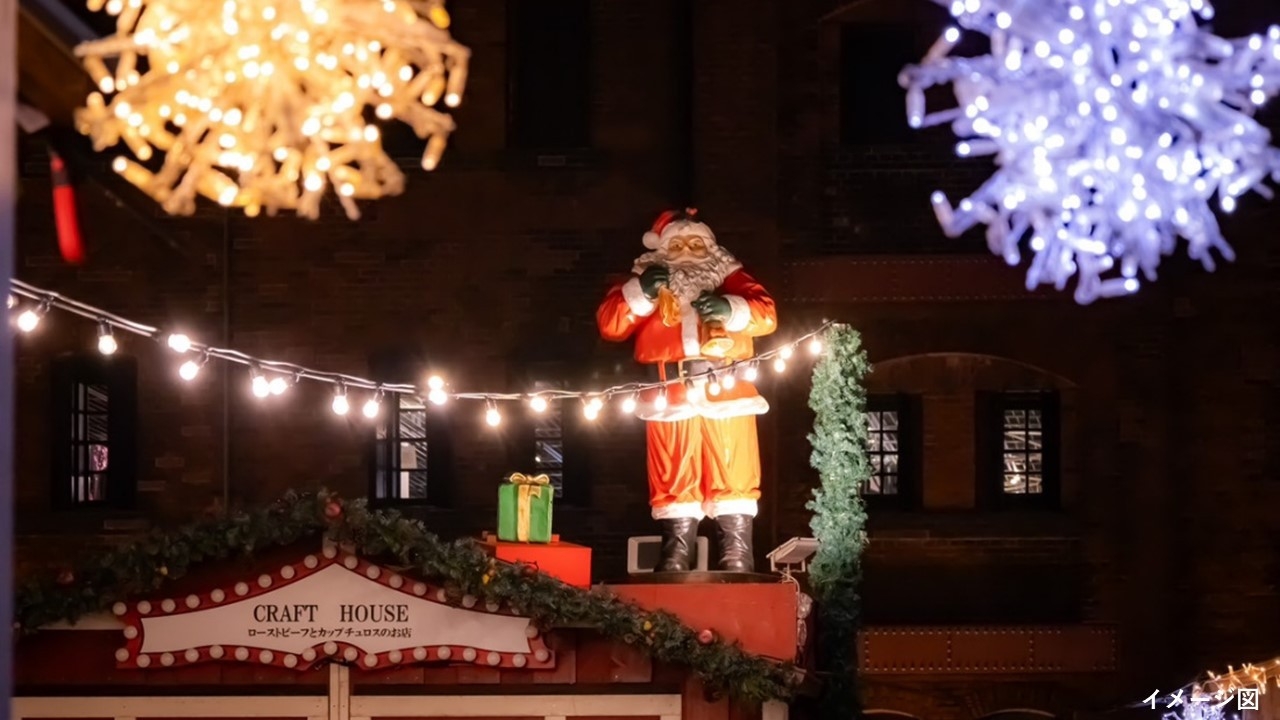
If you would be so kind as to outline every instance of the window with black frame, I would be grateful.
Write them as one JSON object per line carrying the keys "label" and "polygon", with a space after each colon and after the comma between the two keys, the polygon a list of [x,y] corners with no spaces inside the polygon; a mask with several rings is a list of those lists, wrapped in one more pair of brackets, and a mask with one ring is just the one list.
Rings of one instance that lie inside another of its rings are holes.
{"label": "window with black frame", "polygon": [[919,467],[918,402],[916,398],[906,395],[870,395],[867,400],[865,413],[867,439],[866,450],[871,472],[861,488],[861,495],[870,502],[904,507],[910,505],[915,498],[918,481],[917,471]]}
{"label": "window with black frame", "polygon": [[985,401],[980,398],[979,405],[985,407],[983,424],[978,434],[986,446],[980,456],[985,462],[982,471],[989,489],[987,494],[996,499],[999,505],[1017,507],[1049,506],[1057,504],[1060,454],[1059,403],[1057,394],[1050,392],[1004,392],[987,394]]}
{"label": "window with black frame", "polygon": [[[447,415],[426,400],[415,395],[396,393],[383,402],[375,430],[370,499],[380,505],[425,505],[435,507],[448,507],[451,501],[452,465],[451,439],[447,424]],[[393,354],[375,358],[372,364],[375,377],[384,382],[411,383],[426,365],[416,354]]]}
{"label": "window with black frame", "polygon": [[[531,419],[534,445],[534,455],[533,462],[536,473],[548,475],[557,499],[563,498],[564,491],[565,441],[565,424],[563,401],[552,401],[547,403],[545,409],[535,413]],[[535,386],[535,392],[564,388],[562,383],[537,382]]]}
{"label": "window with black frame", "polygon": [[394,396],[393,402],[385,404],[387,411],[377,430],[376,496],[379,500],[398,501],[429,502],[434,499],[430,491],[429,440],[427,435],[428,413],[425,403],[417,397],[402,394]]}
{"label": "window with black frame", "polygon": [[52,393],[53,447],[51,488],[55,506],[62,508],[97,507],[127,508],[132,505],[136,492],[136,364],[132,358],[85,355],[57,358],[52,365]]}

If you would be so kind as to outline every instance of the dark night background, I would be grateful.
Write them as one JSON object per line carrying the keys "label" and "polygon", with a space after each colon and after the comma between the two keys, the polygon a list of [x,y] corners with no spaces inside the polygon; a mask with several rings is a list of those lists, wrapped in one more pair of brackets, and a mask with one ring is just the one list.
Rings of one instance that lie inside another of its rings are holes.
{"label": "dark night background", "polygon": [[[244,217],[207,204],[193,218],[172,218],[116,178],[82,140],[73,160],[89,261],[74,269],[57,258],[45,147],[30,138],[23,146],[17,277],[129,317],[259,356],[394,381],[420,382],[430,367],[460,389],[524,391],[538,382],[600,387],[639,377],[628,346],[599,341],[593,315],[609,275],[627,270],[654,215],[670,206],[696,205],[719,238],[780,301],[781,340],[836,317],[860,330],[873,363],[872,402],[901,416],[899,493],[870,499],[872,523],[862,596],[867,627],[950,626],[980,633],[1029,626],[1114,633],[1116,666],[1103,672],[1006,671],[982,676],[865,674],[865,706],[934,720],[1030,709],[1061,716],[1138,701],[1205,670],[1280,655],[1280,519],[1280,251],[1275,240],[1277,205],[1250,195],[1223,226],[1239,257],[1210,274],[1178,255],[1135,297],[1078,307],[1068,293],[1025,292],[1022,273],[989,256],[982,238],[945,239],[927,205],[934,188],[960,197],[990,175],[989,163],[955,159],[948,131],[910,132],[895,77],[935,39],[947,15],[922,0],[735,2],[727,0],[460,0],[450,5],[455,36],[475,53],[456,133],[436,173],[415,171],[421,144],[406,131],[385,133],[410,178],[405,195],[360,206],[365,219],[350,223],[334,203],[319,222]],[[288,488],[328,486],[351,498],[374,494],[375,430],[355,410],[345,420],[330,413],[328,389],[307,383],[265,403],[250,397],[247,371],[212,365],[185,387],[171,351],[130,338],[104,380],[119,405],[112,433],[122,455],[105,505],[79,506],[51,484],[58,384],[78,355],[93,364],[95,325],[56,314],[19,345],[17,505],[23,568],[33,567],[155,524],[172,525],[219,506],[264,503]],[[556,509],[556,532],[594,548],[597,580],[624,576],[626,538],[651,532],[644,478],[643,424],[608,410],[591,426],[568,407],[562,432],[564,493]],[[483,405],[459,402],[427,414],[426,499],[408,507],[444,535],[470,535],[494,526],[497,482],[509,471],[531,469],[534,427],[514,406],[500,432],[483,425]],[[774,409],[760,421],[766,492],[755,536],[760,553],[809,530],[805,503],[817,478],[808,463],[807,363],[761,385]],[[35,27],[40,13],[27,10],[19,55],[23,96],[65,125],[89,83]],[[1030,407],[1044,413],[1044,493],[1014,497],[1002,493],[999,447],[1003,410]],[[1279,20],[1274,8],[1219,2],[1218,34],[1235,37]]]}

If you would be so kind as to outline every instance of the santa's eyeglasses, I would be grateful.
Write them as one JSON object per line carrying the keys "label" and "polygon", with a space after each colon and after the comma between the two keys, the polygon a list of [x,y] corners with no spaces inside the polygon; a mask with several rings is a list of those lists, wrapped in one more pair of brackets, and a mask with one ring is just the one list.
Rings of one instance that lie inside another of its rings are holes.
{"label": "santa's eyeglasses", "polygon": [[705,239],[700,236],[692,235],[688,236],[677,236],[670,239],[665,247],[665,252],[669,254],[682,254],[686,253],[698,257],[705,257],[708,253],[708,245]]}

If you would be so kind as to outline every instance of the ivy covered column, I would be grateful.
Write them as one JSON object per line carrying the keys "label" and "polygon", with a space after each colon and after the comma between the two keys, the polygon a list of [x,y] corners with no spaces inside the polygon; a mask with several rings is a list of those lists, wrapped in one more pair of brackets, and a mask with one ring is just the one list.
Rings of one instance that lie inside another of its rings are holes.
{"label": "ivy covered column", "polygon": [[825,675],[822,718],[853,719],[858,711],[856,688],[856,635],[859,618],[858,588],[861,555],[866,542],[866,510],[859,490],[871,472],[866,452],[865,393],[863,382],[869,368],[857,331],[839,324],[827,335],[828,348],[815,368],[809,404],[816,414],[814,429],[809,438],[813,448],[811,464],[818,471],[821,483],[807,507],[812,511],[811,528],[820,545],[808,572],[819,610],[819,668]]}

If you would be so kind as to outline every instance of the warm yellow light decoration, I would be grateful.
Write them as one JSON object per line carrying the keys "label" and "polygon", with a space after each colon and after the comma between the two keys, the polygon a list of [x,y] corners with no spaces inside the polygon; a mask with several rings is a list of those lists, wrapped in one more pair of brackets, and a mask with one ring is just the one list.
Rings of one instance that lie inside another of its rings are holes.
{"label": "warm yellow light decoration", "polygon": [[76,115],[77,126],[101,152],[122,143],[133,157],[116,156],[112,168],[158,201],[170,214],[192,214],[197,193],[223,205],[243,208],[249,216],[289,208],[308,218],[317,218],[321,199],[330,186],[352,220],[360,216],[354,200],[398,194],[403,190],[404,175],[382,150],[380,130],[369,121],[399,119],[427,141],[421,164],[428,171],[436,167],[455,122],[435,105],[458,106],[466,80],[469,49],[451,40],[443,0],[88,0],[89,9],[117,15],[117,35],[79,45],[75,50],[99,88]]}
{"label": "warm yellow light decoration", "polygon": [[1206,679],[1193,685],[1191,697],[1207,697],[1220,701],[1231,697],[1243,689],[1258,689],[1262,695],[1267,692],[1268,682],[1274,682],[1280,687],[1280,657],[1258,665],[1247,663],[1238,669],[1229,665],[1227,673],[1219,675],[1211,671],[1206,673]]}

